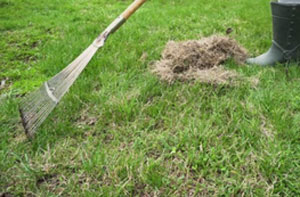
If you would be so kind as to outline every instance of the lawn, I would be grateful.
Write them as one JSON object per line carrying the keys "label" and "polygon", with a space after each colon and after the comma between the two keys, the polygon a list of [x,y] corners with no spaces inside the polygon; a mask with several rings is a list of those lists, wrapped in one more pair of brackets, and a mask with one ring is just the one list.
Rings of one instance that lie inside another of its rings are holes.
{"label": "lawn", "polygon": [[150,0],[116,33],[110,37],[104,48],[99,51],[66,95],[38,131],[34,139],[27,139],[20,123],[18,104],[23,95],[38,88],[42,82],[49,79],[65,67],[85,49],[107,25],[133,1],[125,0],[81,0],[71,1],[49,0],[0,0],[0,81],[6,81],[6,85],[0,91],[0,195],[27,196],[230,196],[300,196],[300,71],[298,65],[277,65],[273,67],[239,66],[230,61],[225,64],[226,68],[234,70],[242,75],[259,79],[259,84],[254,86],[246,82],[238,86],[212,85],[195,82],[176,83],[172,85],[162,82],[149,71],[149,64],[159,59],[165,44],[170,40],[181,40],[196,39],[214,34],[224,35],[229,26],[234,30],[230,36],[247,48],[252,55],[257,55],[267,50],[271,43],[272,33],[269,0],[253,0]]}

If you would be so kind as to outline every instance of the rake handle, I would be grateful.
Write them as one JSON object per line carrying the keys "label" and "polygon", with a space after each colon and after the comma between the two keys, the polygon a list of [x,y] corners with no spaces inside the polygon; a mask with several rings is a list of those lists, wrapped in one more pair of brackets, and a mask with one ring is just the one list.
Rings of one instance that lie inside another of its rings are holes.
{"label": "rake handle", "polygon": [[127,20],[131,15],[135,13],[135,11],[141,7],[147,0],[135,0],[122,14],[123,18],[125,18]]}
{"label": "rake handle", "polygon": [[102,47],[104,44],[104,43],[110,34],[111,34],[118,30],[126,21],[131,15],[135,13],[135,11],[141,7],[147,0],[135,0],[125,11],[108,26],[105,30],[105,31],[100,34],[94,42],[94,46],[100,48],[98,47]]}

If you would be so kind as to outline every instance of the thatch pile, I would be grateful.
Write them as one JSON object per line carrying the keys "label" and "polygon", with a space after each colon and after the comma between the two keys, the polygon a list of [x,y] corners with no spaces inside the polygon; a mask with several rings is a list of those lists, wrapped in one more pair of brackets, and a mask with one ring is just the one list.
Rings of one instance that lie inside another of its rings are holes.
{"label": "thatch pile", "polygon": [[239,64],[243,64],[247,57],[247,51],[233,39],[223,36],[212,36],[199,40],[194,40],[179,42],[170,41],[166,46],[162,54],[162,60],[155,62],[152,66],[152,72],[159,76],[160,79],[167,82],[172,83],[177,80],[181,81],[196,80],[207,83],[228,83],[233,80],[239,75],[236,72],[227,70],[221,66],[227,59],[232,59]]}

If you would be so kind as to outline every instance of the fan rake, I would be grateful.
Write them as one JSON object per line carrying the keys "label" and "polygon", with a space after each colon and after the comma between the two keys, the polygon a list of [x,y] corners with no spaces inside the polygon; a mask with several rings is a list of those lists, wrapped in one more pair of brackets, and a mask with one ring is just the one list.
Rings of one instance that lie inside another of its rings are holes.
{"label": "fan rake", "polygon": [[37,90],[25,96],[20,103],[19,111],[20,111],[23,127],[24,125],[25,132],[28,137],[33,137],[35,133],[38,128],[45,120],[53,110],[75,81],[87,65],[99,48],[103,47],[109,35],[116,31],[136,10],[144,4],[148,0],[136,0],[112,23],[101,33],[87,49],[62,71],[46,82]]}

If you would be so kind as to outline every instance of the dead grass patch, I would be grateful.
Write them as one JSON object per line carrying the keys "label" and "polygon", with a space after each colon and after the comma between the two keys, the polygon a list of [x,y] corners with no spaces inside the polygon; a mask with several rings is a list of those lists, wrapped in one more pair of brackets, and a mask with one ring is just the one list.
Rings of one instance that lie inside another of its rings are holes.
{"label": "dead grass patch", "polygon": [[80,117],[76,120],[76,124],[77,124],[79,128],[81,128],[85,126],[95,126],[97,123],[99,118],[96,116],[92,116],[89,108],[86,108],[82,110],[80,114]]}
{"label": "dead grass patch", "polygon": [[274,139],[274,127],[267,118],[263,115],[261,115],[261,128],[260,126],[261,131],[265,137],[267,137],[269,139]]}
{"label": "dead grass patch", "polygon": [[162,81],[167,81],[168,83],[172,83],[177,80],[180,81],[199,80],[200,82],[216,84],[226,84],[231,82],[240,76],[236,71],[230,71],[221,66],[226,60],[232,59],[239,64],[243,64],[247,57],[247,51],[234,40],[228,37],[215,35],[213,36],[204,38],[200,40],[193,40],[178,42],[172,41],[168,42],[162,54],[161,60],[155,62],[152,66],[152,72],[156,74]]}

